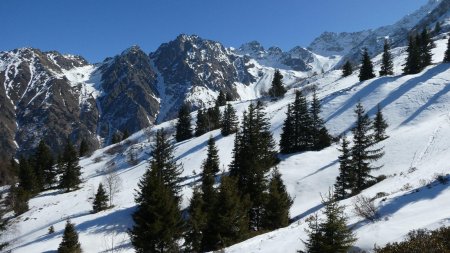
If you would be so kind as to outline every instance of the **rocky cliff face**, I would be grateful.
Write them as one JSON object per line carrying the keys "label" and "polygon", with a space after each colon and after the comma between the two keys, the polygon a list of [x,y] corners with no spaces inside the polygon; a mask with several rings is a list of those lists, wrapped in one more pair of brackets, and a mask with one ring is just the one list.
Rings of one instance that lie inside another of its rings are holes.
{"label": "rocky cliff face", "polygon": [[117,131],[122,132],[126,131],[133,133],[149,126],[153,124],[157,116],[159,109],[159,94],[157,88],[157,79],[156,74],[151,65],[149,56],[138,47],[134,46],[117,56],[104,62],[99,68],[101,75],[101,95],[98,99],[98,103],[101,110],[101,114],[98,124],[98,134],[105,139],[105,143],[108,143],[112,135]]}
{"label": "rocky cliff face", "polygon": [[197,36],[180,35],[174,40],[168,43],[163,44],[154,52],[149,55],[160,77],[159,82],[159,89],[162,103],[161,107],[162,109],[158,117],[159,122],[176,116],[179,106],[183,103],[189,103],[193,109],[206,106],[215,99],[221,89],[229,93],[235,98],[238,98],[235,83],[237,82],[247,84],[254,81],[254,77],[248,73],[246,64],[247,58],[234,55],[219,43],[214,41],[203,39]]}
{"label": "rocky cliff face", "polygon": [[32,150],[40,140],[44,139],[53,150],[59,150],[65,139],[69,138],[77,143],[82,135],[86,137],[95,148],[98,144],[95,140],[95,132],[90,131],[95,127],[95,119],[99,116],[93,99],[80,100],[79,94],[82,86],[69,80],[65,74],[70,69],[87,67],[87,63],[82,57],[65,56],[55,52],[42,52],[36,49],[24,48],[0,54],[0,81],[1,85],[0,94],[0,105],[6,113],[2,115],[0,121],[2,134],[0,138],[4,148],[1,154],[2,159],[9,159],[18,146],[23,153]]}

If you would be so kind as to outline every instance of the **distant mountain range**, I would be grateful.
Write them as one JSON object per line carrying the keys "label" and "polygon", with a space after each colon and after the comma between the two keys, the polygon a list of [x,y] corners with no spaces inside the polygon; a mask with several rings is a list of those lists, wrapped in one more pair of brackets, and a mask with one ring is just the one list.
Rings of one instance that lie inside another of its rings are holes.
{"label": "distant mountain range", "polygon": [[221,89],[227,92],[236,100],[253,99],[263,95],[269,88],[274,69],[280,69],[285,77],[284,82],[288,86],[302,81],[307,77],[339,67],[346,60],[358,62],[361,47],[367,47],[373,56],[381,51],[384,39],[388,38],[397,46],[406,44],[407,35],[425,27],[432,28],[436,22],[441,22],[442,31],[448,31],[450,27],[445,21],[449,18],[450,0],[431,0],[428,4],[394,24],[373,30],[349,33],[324,33],[313,41],[307,48],[296,47],[286,52],[277,47],[263,48],[256,40],[235,48],[225,48],[221,43],[201,38],[194,35],[180,35],[172,41],[162,44],[155,52],[145,53],[137,46],[133,46],[118,55],[105,59],[102,63],[90,64],[82,56],[64,55],[54,51],[44,53],[38,49],[24,48],[0,52],[0,119],[0,161],[8,161],[12,156],[32,151],[42,138],[56,153],[68,138],[78,145],[85,138],[94,149],[108,144],[113,134],[127,131],[132,133],[160,122],[175,118],[181,104],[186,103],[194,109],[211,105]]}

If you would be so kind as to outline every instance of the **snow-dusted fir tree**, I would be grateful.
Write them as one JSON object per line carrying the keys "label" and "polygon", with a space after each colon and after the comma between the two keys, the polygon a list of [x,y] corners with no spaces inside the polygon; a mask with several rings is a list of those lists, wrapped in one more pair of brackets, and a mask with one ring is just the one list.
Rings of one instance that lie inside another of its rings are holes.
{"label": "snow-dusted fir tree", "polygon": [[78,153],[72,143],[68,139],[63,152],[62,159],[59,170],[63,173],[62,174],[59,187],[68,191],[73,190],[77,188],[81,182],[80,175],[81,177],[81,168],[79,165],[79,160]]}
{"label": "snow-dusted fir tree", "polygon": [[367,47],[366,49],[364,47],[362,55],[360,71],[359,76],[359,80],[362,81],[368,80],[374,78],[375,76],[373,68],[373,64],[370,58]]}
{"label": "snow-dusted fir tree", "polygon": [[351,63],[349,62],[351,61],[345,61],[347,62],[343,65],[342,72],[342,77],[346,77],[351,75],[353,72],[353,67]]}
{"label": "snow-dusted fir tree", "polygon": [[275,168],[272,174],[272,177],[269,183],[269,189],[267,199],[264,210],[263,221],[263,226],[265,229],[272,230],[287,226],[290,218],[289,213],[290,208],[293,203],[293,201],[287,192],[286,188],[284,184],[279,171]]}
{"label": "snow-dusted fir tree", "polygon": [[269,95],[273,97],[282,97],[286,93],[286,89],[284,86],[282,81],[283,77],[283,76],[279,70],[277,70],[279,69],[275,70],[274,76],[272,81],[272,85],[270,89],[269,90]]}
{"label": "snow-dusted fir tree", "polygon": [[176,127],[176,133],[175,137],[178,142],[181,141],[186,140],[192,137],[193,136],[191,122],[190,109],[188,105],[185,104],[180,107],[178,114],[178,119]]}
{"label": "snow-dusted fir tree", "polygon": [[252,228],[256,230],[260,230],[265,199],[265,191],[267,188],[267,181],[266,174],[277,162],[277,153],[275,149],[275,144],[270,129],[270,124],[265,114],[263,104],[259,101],[256,105],[251,104],[246,112],[244,112],[243,120],[241,129],[236,136],[235,145],[233,151],[233,159],[230,168],[230,175],[237,179],[237,184],[240,192],[244,195],[248,195],[251,199],[250,218]]}
{"label": "snow-dusted fir tree", "polygon": [[379,72],[380,76],[394,75],[393,74],[393,63],[392,56],[390,52],[390,44],[388,40],[389,39],[385,39],[384,44],[382,58],[382,62],[381,69]]}
{"label": "snow-dusted fir tree", "polygon": [[235,110],[231,104],[227,104],[223,113],[223,114],[221,122],[221,132],[223,136],[227,136],[236,132],[237,131],[238,119]]}
{"label": "snow-dusted fir tree", "polygon": [[71,220],[67,220],[63,235],[62,241],[60,244],[58,248],[58,253],[80,253],[82,252],[80,242],[79,244],[78,238],[78,234],[76,230],[74,225],[69,221]]}
{"label": "snow-dusted fir tree", "polygon": [[183,220],[182,220],[178,197],[174,195],[173,191],[165,182],[157,166],[149,168],[139,182],[137,193],[135,197],[135,201],[137,205],[136,211],[132,215],[134,224],[130,232],[130,236],[131,242],[136,252],[140,253],[153,252],[179,252],[180,248],[178,240],[181,238],[183,229]]}
{"label": "snow-dusted fir tree", "polygon": [[339,167],[339,175],[336,180],[334,187],[335,192],[334,193],[336,200],[344,199],[350,195],[353,188],[353,185],[355,181],[354,173],[354,169],[352,165],[350,144],[345,135],[341,139],[341,147],[339,150],[341,153],[338,158],[340,166]]}
{"label": "snow-dusted fir tree", "polygon": [[382,141],[388,138],[389,137],[386,133],[386,128],[387,130],[388,125],[384,118],[380,105],[378,103],[377,108],[377,112],[375,117],[373,121],[374,137],[375,141],[378,142]]}
{"label": "snow-dusted fir tree", "polygon": [[371,178],[370,172],[376,168],[371,163],[381,158],[384,154],[381,148],[373,147],[376,143],[373,134],[373,126],[360,101],[357,105],[355,110],[356,118],[355,126],[352,130],[353,136],[353,145],[351,153],[352,157],[352,166],[354,170],[355,181],[353,190],[355,194],[365,188]]}
{"label": "snow-dusted fir tree", "polygon": [[450,61],[450,36],[447,43],[447,48],[445,52],[445,55],[443,60],[445,63],[449,63]]}
{"label": "snow-dusted fir tree", "polygon": [[152,154],[151,158],[149,162],[149,169],[155,172],[157,175],[173,194],[174,196],[178,196],[181,187],[179,184],[180,180],[180,174],[182,173],[183,169],[181,165],[177,163],[174,157],[174,146],[170,141],[164,129],[161,129],[156,131],[155,141],[152,147]]}

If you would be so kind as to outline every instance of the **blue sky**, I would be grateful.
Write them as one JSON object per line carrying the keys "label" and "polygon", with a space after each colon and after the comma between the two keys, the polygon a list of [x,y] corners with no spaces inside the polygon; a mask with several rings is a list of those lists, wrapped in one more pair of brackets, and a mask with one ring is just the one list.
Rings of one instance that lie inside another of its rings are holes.
{"label": "blue sky", "polygon": [[180,33],[196,34],[204,38],[220,41],[226,46],[238,47],[242,43],[257,39],[266,47],[274,45],[286,50],[298,45],[306,46],[316,37],[325,31],[339,32],[344,31],[351,32],[391,24],[425,4],[428,0],[212,0],[129,0],[125,1],[113,0],[0,0],[0,22],[1,26],[0,50],[7,50],[27,46],[39,48],[43,50],[55,50],[65,53],[80,54],[91,62],[98,62],[109,56],[115,55],[132,45],[137,44],[147,52],[153,51],[162,43],[172,40]]}

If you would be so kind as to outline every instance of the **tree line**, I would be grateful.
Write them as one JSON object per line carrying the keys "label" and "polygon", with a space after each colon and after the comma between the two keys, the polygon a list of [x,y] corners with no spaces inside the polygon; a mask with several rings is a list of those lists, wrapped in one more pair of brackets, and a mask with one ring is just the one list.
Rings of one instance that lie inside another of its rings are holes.
{"label": "tree line", "polygon": [[[432,64],[432,54],[431,50],[435,47],[435,45],[431,38],[431,32],[427,29],[423,29],[421,33],[409,36],[407,50],[406,48],[407,55],[405,63],[403,65],[403,74],[407,75],[412,74],[416,74],[422,71],[423,69]],[[393,58],[390,51],[391,47],[388,39],[385,38],[381,63],[381,68],[379,72],[379,76],[386,76],[393,75]],[[371,79],[376,76],[373,69],[373,64],[370,58],[367,48],[364,48],[362,53],[361,64],[359,74],[359,80],[363,81]],[[350,61],[346,61],[342,68],[342,77],[347,77],[353,73],[353,67]],[[446,63],[450,62],[450,39],[449,39],[443,62]],[[441,29],[438,27],[434,29],[436,34],[436,29]]]}

